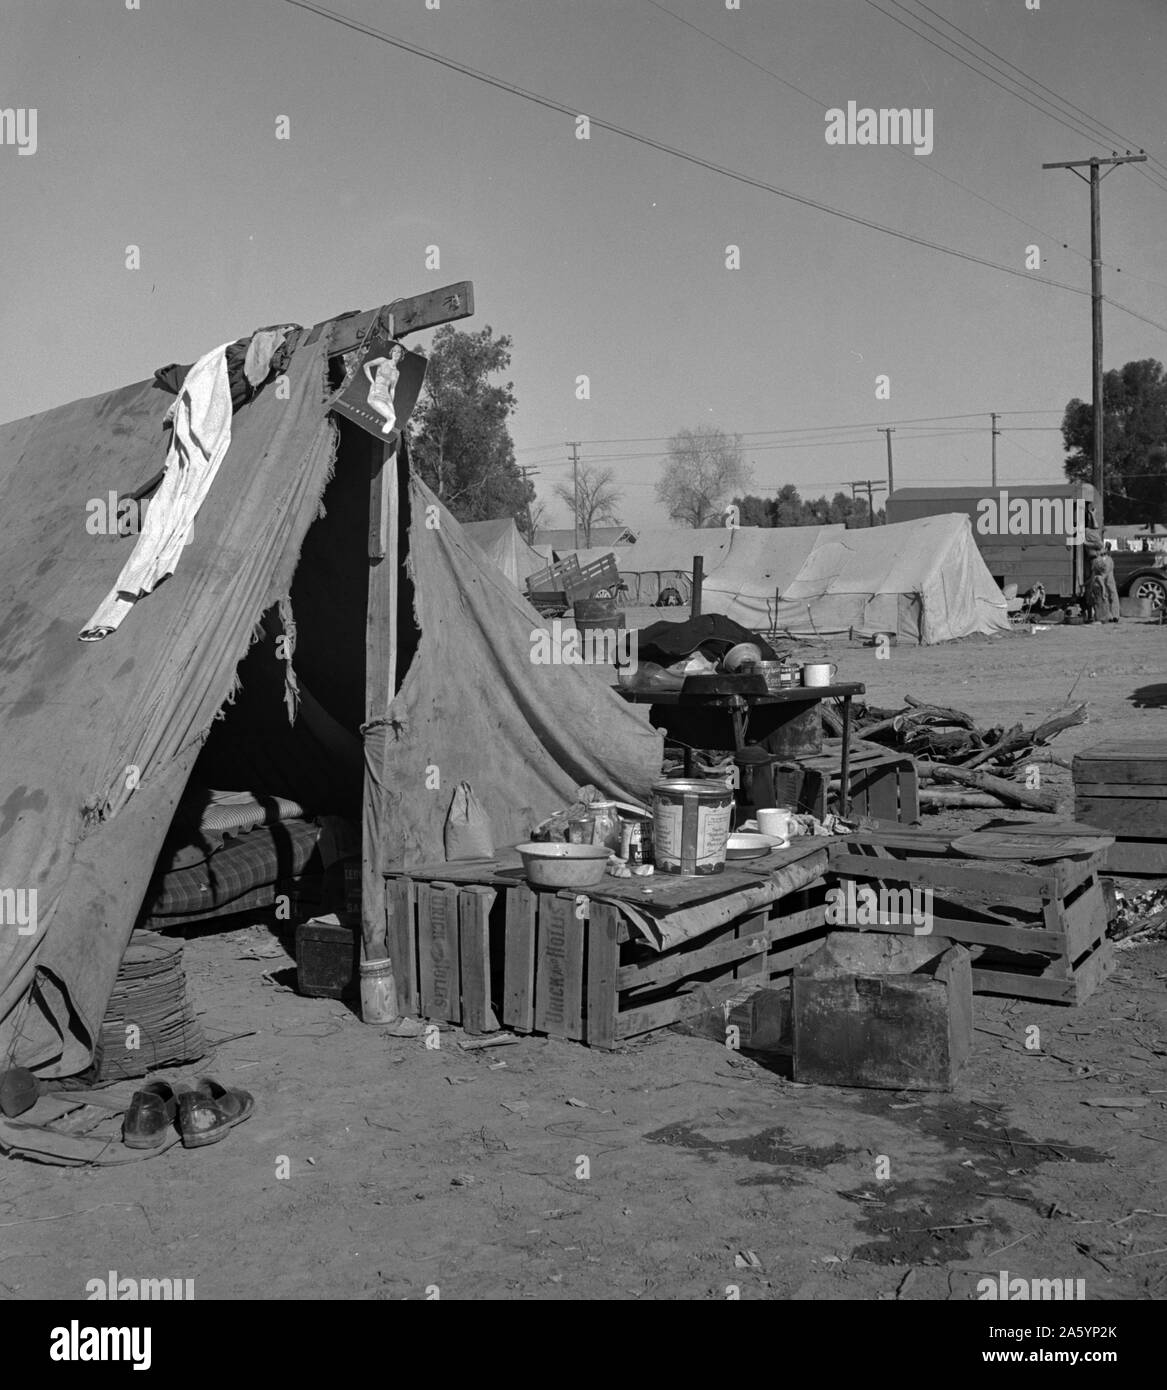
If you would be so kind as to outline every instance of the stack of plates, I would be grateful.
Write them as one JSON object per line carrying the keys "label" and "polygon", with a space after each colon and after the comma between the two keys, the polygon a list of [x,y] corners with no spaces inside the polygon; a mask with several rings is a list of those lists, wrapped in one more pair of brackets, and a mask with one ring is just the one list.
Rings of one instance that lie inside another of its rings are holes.
{"label": "stack of plates", "polygon": [[95,1062],[100,1082],[143,1076],[157,1067],[197,1060],[207,1053],[206,1039],[189,1003],[185,973],[182,968],[182,944],[150,932],[135,932],[122,959],[100,1035]]}

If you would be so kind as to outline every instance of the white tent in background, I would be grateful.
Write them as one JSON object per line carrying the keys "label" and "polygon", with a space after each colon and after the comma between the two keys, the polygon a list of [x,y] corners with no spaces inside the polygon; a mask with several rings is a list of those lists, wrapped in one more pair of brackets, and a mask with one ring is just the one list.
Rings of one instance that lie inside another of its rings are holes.
{"label": "white tent in background", "polygon": [[892,525],[850,529],[837,525],[791,528],[646,529],[634,544],[614,550],[631,604],[654,604],[665,587],[676,587],[684,603],[690,602],[692,558],[701,554],[704,564],[703,611],[722,613],[754,631],[781,630],[800,636],[886,631],[927,644],[1010,628],[1004,596],[992,579],[977,548],[967,515],[945,514]]}
{"label": "white tent in background", "polygon": [[524,589],[527,576],[551,564],[549,547],[543,547],[547,552],[546,559],[540,550],[529,545],[518,530],[512,517],[463,523],[463,530],[518,589]]}
{"label": "white tent in background", "polygon": [[705,610],[723,612],[748,627],[775,626],[797,635],[888,632],[926,644],[1009,629],[1005,597],[991,577],[973,538],[970,519],[966,515],[946,514],[891,525],[855,529],[821,528],[795,576],[782,587],[778,600],[759,583],[732,593],[717,571],[706,587]]}

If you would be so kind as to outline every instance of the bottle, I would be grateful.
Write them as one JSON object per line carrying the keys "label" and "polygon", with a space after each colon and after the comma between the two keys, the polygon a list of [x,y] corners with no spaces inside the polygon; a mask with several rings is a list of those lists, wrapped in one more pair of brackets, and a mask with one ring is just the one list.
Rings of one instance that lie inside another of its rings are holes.
{"label": "bottle", "polygon": [[620,821],[614,801],[598,800],[591,803],[590,808],[592,814],[593,826],[591,843],[596,844],[605,844],[611,851],[618,852],[621,844],[621,834]]}

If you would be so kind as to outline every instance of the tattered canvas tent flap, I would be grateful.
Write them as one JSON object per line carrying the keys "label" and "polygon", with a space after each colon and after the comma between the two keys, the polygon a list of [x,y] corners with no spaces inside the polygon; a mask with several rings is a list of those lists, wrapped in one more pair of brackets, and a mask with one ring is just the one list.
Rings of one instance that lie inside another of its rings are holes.
{"label": "tattered canvas tent flap", "polygon": [[408,573],[418,634],[416,648],[386,720],[366,729],[366,763],[374,794],[366,808],[366,850],[382,868],[415,866],[443,858],[443,827],[454,789],[468,780],[489,813],[495,847],[517,842],[537,822],[572,801],[578,786],[589,782],[613,797],[645,802],[661,764],[661,735],[649,726],[645,709],[627,705],[611,690],[612,668],[532,663],[533,634],[542,620],[467,538],[463,529],[417,478],[409,479]]}
{"label": "tattered canvas tent flap", "polygon": [[528,576],[546,567],[550,562],[524,539],[512,518],[504,518],[465,523],[463,529],[493,564],[497,566],[518,589],[523,590]]}
{"label": "tattered canvas tent flap", "polygon": [[287,399],[270,387],[235,415],[228,452],[173,576],[135,606],[118,631],[99,643],[81,643],[77,635],[118,574],[135,538],[87,532],[87,502],[129,492],[156,474],[166,453],[162,419],[172,399],[146,382],[0,427],[0,595],[0,887],[36,891],[36,931],[0,930],[0,1064],[39,1067],[46,1076],[72,1074],[85,1067],[152,868],[200,744],[226,696],[261,614],[290,588],[300,545],[316,513],[333,459],[335,430],[324,410],[326,341],[298,349],[289,366]]}

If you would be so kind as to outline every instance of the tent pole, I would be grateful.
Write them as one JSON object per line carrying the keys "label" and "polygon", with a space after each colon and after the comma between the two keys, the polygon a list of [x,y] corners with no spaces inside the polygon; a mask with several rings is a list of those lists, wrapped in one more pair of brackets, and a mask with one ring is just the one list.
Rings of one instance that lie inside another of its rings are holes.
{"label": "tent pole", "polygon": [[[365,654],[365,722],[383,721],[396,692],[397,614],[399,562],[398,528],[399,508],[398,483],[398,439],[391,444],[369,438],[369,464],[370,468],[367,608]],[[363,845],[362,924],[362,960],[381,961],[388,957],[385,885],[379,874],[380,858],[369,845]],[[362,989],[362,1015],[366,1023],[391,1021],[383,1017],[367,1017]],[[367,798],[372,791],[366,769],[364,794]]]}
{"label": "tent pole", "polygon": [[691,604],[690,617],[696,617],[701,615],[702,607],[703,572],[703,556],[693,556]]}

